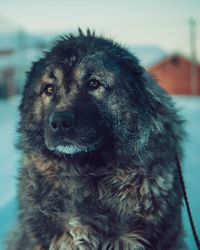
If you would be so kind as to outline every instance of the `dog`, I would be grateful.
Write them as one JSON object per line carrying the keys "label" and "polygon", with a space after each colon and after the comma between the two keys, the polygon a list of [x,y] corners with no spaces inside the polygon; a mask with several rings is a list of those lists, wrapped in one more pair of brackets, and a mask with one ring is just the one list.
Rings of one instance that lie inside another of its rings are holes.
{"label": "dog", "polygon": [[158,85],[156,81],[140,64],[137,58],[125,48],[113,41],[96,35],[88,29],[85,33],[80,29],[78,34],[73,34],[60,38],[54,45],[50,51],[45,53],[41,59],[34,63],[28,74],[20,106],[20,122],[19,127],[20,139],[19,146],[22,152],[22,165],[19,176],[19,209],[18,224],[8,244],[8,250],[151,250],[175,250],[186,249],[181,216],[182,197],[177,168],[177,156],[182,160],[182,152],[181,145],[184,138],[183,122],[176,109],[170,96]]}

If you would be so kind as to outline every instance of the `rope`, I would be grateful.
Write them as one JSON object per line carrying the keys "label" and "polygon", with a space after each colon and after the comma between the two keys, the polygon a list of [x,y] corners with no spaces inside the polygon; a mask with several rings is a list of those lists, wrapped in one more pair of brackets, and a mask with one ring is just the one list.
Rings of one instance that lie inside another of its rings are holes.
{"label": "rope", "polygon": [[180,182],[184,198],[187,210],[187,211],[189,218],[192,230],[193,235],[195,240],[196,245],[198,249],[199,250],[200,250],[200,243],[197,233],[192,215],[190,206],[187,193],[182,172],[182,168],[181,166],[179,157],[177,155],[177,163],[179,175]]}

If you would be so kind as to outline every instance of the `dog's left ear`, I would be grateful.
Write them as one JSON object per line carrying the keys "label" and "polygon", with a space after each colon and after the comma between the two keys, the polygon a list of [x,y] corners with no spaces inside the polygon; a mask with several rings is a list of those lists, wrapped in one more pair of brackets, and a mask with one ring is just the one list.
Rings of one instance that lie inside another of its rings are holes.
{"label": "dog's left ear", "polygon": [[139,59],[127,51],[126,50],[122,50],[120,54],[118,51],[117,56],[117,58],[118,62],[122,68],[126,71],[130,73],[132,73],[137,76],[141,76],[144,72],[145,70],[140,64]]}
{"label": "dog's left ear", "polygon": [[146,70],[141,66],[139,61],[138,58],[131,54],[125,51],[122,52],[124,53],[119,54],[117,59],[121,69],[123,70],[123,74],[125,75],[123,84],[130,96],[133,101],[134,106],[137,106],[139,110],[143,111],[147,111],[149,109],[149,105],[147,103],[147,96],[145,92],[146,92],[146,85],[148,85],[148,81],[149,81],[148,77],[146,75]]}
{"label": "dog's left ear", "polygon": [[141,66],[139,61],[134,55],[127,53],[122,53],[124,54],[120,55],[119,62],[120,65],[126,73],[128,73],[129,77],[128,81],[124,82],[125,86],[133,99],[135,104],[138,104],[138,107],[142,108],[144,112],[145,111],[149,111],[152,115],[153,113],[154,115],[156,110],[163,106],[163,102],[165,99],[169,99],[169,97],[166,93],[159,85],[152,75],[148,72]]}

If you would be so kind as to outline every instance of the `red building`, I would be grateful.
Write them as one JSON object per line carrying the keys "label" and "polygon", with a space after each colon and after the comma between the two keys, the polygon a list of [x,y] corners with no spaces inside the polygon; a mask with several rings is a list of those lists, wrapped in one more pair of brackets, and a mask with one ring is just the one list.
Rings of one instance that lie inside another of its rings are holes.
{"label": "red building", "polygon": [[200,65],[193,65],[190,60],[189,60],[183,56],[177,55],[173,55],[152,66],[148,69],[156,78],[162,87],[168,92],[173,95],[200,95]]}

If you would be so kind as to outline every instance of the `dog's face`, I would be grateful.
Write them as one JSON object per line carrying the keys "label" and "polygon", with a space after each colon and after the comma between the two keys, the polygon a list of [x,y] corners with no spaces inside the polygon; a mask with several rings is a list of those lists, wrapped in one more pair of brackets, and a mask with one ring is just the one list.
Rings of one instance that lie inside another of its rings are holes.
{"label": "dog's face", "polygon": [[[146,121],[142,120],[140,115],[142,108],[138,103],[143,102],[137,83],[138,76],[142,71],[136,60],[133,70],[135,74],[130,74],[129,67],[135,58],[131,56],[127,59],[126,51],[118,47],[109,41],[105,41],[94,37],[82,37],[72,38],[59,43],[42,59],[34,65],[29,75],[21,105],[21,130],[25,130],[31,143],[37,148],[46,148],[55,152],[69,154],[82,153],[96,150],[111,142],[115,138],[124,134],[131,136],[136,137]],[[134,93],[128,89],[131,83],[134,89]],[[133,95],[137,104],[133,109]],[[144,112],[141,116],[145,117]]]}
{"label": "dog's face", "polygon": [[42,103],[45,110],[43,119],[44,129],[44,135],[45,145],[51,150],[55,150],[62,153],[72,154],[80,152],[86,152],[95,150],[104,144],[108,135],[109,125],[109,121],[105,119],[104,114],[107,104],[113,95],[112,93],[115,82],[113,74],[104,64],[103,55],[96,54],[86,56],[80,60],[81,61],[69,70],[66,70],[65,65],[50,65],[45,71],[38,86],[38,90],[41,95],[40,100]]}

